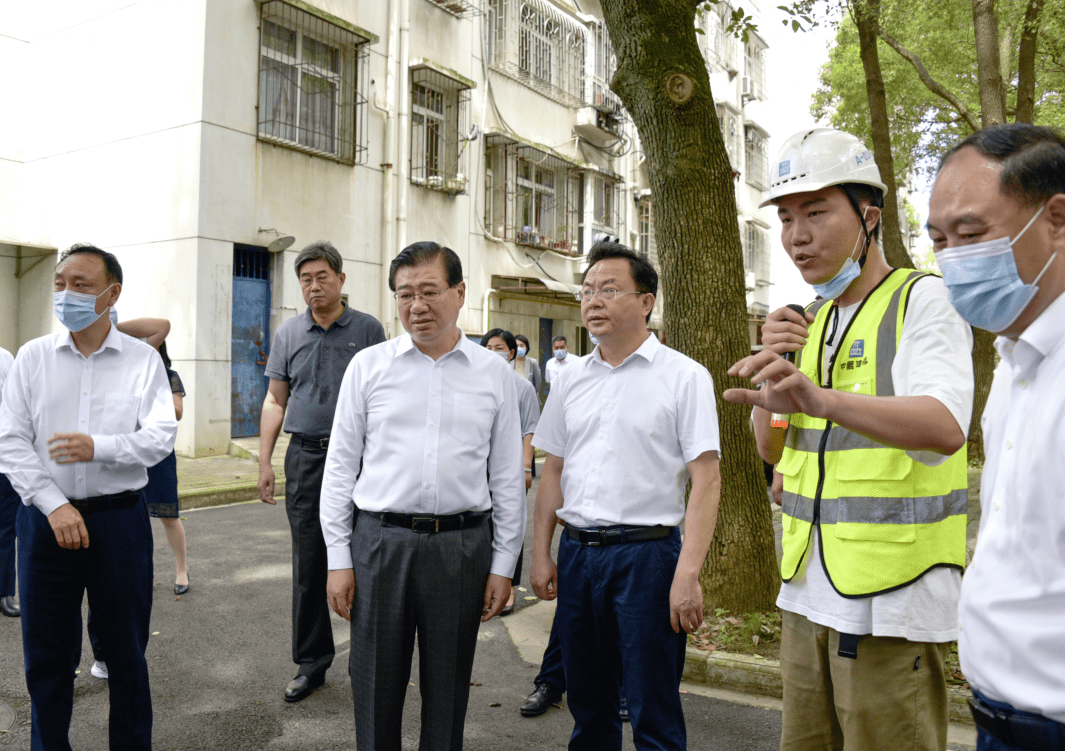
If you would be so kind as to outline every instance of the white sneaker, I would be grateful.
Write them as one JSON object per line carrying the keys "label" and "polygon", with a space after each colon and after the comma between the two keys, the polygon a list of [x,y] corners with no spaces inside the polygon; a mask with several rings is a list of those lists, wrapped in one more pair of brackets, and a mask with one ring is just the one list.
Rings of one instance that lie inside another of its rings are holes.
{"label": "white sneaker", "polygon": [[101,661],[95,661],[90,670],[91,675],[99,679],[108,679],[109,676],[107,667],[105,662]]}

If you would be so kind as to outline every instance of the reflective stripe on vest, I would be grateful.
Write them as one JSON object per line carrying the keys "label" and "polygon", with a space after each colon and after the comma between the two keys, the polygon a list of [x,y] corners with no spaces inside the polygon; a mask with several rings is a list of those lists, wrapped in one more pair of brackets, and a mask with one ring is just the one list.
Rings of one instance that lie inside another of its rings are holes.
{"label": "reflective stripe on vest", "polygon": [[[968,501],[965,447],[934,468],[912,460],[904,450],[891,448],[826,420],[802,414],[793,414],[778,469],[784,476],[782,577],[789,582],[806,565],[812,527],[817,524],[822,546],[822,563],[835,590],[845,597],[865,597],[903,587],[936,566],[964,567],[966,517]],[[891,369],[901,337],[906,304],[912,285],[926,274],[895,269],[864,299],[844,331],[837,333],[839,344],[825,382],[822,375],[825,333],[832,310],[831,301],[819,301],[807,309],[816,315],[805,347],[796,357],[796,366],[815,382],[841,391],[879,396],[895,396]]]}

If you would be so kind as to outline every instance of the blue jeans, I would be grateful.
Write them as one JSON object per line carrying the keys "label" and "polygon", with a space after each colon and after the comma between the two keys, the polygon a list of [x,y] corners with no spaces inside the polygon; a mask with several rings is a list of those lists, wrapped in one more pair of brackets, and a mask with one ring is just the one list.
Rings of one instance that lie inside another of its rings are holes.
{"label": "blue jeans", "polygon": [[70,751],[69,730],[72,714],[75,671],[80,662],[82,639],[81,605],[87,591],[96,633],[108,663],[110,704],[109,729],[110,749],[151,750],[152,710],[145,651],[148,643],[153,579],[153,539],[146,505],[143,501],[126,508],[84,513],[90,547],[73,550],[60,548],[45,515],[34,506],[24,507],[18,515],[18,565],[26,680],[31,700],[31,751]]}
{"label": "blue jeans", "polygon": [[[1012,745],[999,740],[981,728],[978,729],[977,751],[1025,751],[1033,746],[1024,747]],[[995,710],[1002,710],[1011,712],[1020,717],[1028,717],[1037,718],[1041,715],[1038,715],[1014,709],[1010,704],[992,700],[972,688],[974,694]],[[1058,749],[1065,748],[1065,725],[1059,724],[1057,730],[1057,746],[1053,745],[1055,739],[1051,737],[1046,739],[1046,747],[1040,743],[1039,748]]]}
{"label": "blue jeans", "polygon": [[668,538],[606,546],[585,546],[563,533],[559,549],[559,594],[555,620],[560,639],[568,691],[568,706],[575,722],[569,750],[616,751],[621,748],[622,734],[619,712],[622,683],[629,713],[635,747],[640,750],[686,749],[686,730],[678,690],[684,666],[686,634],[673,632],[670,622],[669,594],[681,546],[679,530],[673,529]]}

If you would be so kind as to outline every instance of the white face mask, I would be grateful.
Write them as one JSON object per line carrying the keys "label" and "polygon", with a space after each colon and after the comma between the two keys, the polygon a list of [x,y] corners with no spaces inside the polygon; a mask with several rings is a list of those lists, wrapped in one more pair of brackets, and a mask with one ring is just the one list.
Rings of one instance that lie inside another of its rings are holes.
{"label": "white face mask", "polygon": [[509,352],[505,351],[493,351],[500,356],[505,360],[509,359],[508,354],[509,356]]}
{"label": "white face mask", "polygon": [[566,356],[568,354],[567,350],[563,349],[554,350],[554,356],[559,360],[563,360]]}

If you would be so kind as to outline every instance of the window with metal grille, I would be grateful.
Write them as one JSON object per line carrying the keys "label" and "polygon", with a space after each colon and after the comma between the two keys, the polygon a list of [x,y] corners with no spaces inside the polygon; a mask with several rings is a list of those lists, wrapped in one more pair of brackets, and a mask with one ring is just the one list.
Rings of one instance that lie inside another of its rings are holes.
{"label": "window with metal grille", "polygon": [[593,209],[592,224],[594,229],[615,236],[620,234],[621,219],[619,212],[620,179],[616,176],[593,172],[589,172],[592,181],[593,195]]}
{"label": "window with metal grille", "polygon": [[262,5],[259,81],[258,129],[260,139],[352,164],[361,159],[365,151],[365,99],[363,95],[369,37],[357,33],[350,25],[324,13],[320,16],[281,0],[269,0]]}
{"label": "window with metal grille", "polygon": [[235,244],[233,259],[233,277],[264,280],[269,279],[269,270],[271,254],[262,248],[247,245]]}
{"label": "window with metal grille", "polygon": [[765,285],[770,283],[770,263],[769,252],[770,242],[767,230],[754,222],[748,221],[745,228],[744,257],[745,272],[753,272],[757,284]]}
{"label": "window with metal grille", "polygon": [[650,197],[643,197],[637,203],[637,229],[638,243],[637,250],[648,258],[654,268],[661,276],[661,269],[654,232],[654,219],[652,203]]}
{"label": "window with metal grille", "polygon": [[623,109],[620,99],[609,87],[617,68],[617,58],[605,24],[597,21],[593,26],[590,34],[594,39],[594,65],[591,71],[590,84],[585,90],[588,94],[588,103],[602,111],[619,115]]}
{"label": "window with metal grille", "polygon": [[741,161],[740,154],[741,150],[740,143],[741,128],[739,114],[725,103],[717,104],[717,113],[722,134],[730,164],[735,168],[739,168]]}
{"label": "window with metal grille", "polygon": [[575,165],[548,152],[520,143],[501,135],[489,135],[486,139],[486,224],[495,236],[524,245],[570,252],[575,252],[577,248],[581,181],[580,169]]}
{"label": "window with metal grille", "polygon": [[584,105],[585,56],[588,43],[588,31],[580,22],[545,0],[487,0],[485,33],[489,35],[488,44],[490,67],[567,106],[579,107]]}
{"label": "window with metal grille", "polygon": [[745,81],[743,95],[748,99],[756,99],[761,100],[766,98],[766,90],[765,55],[767,48],[766,43],[754,33],[751,32],[745,45],[745,53],[744,57],[745,65],[744,77]]}
{"label": "window with metal grille", "polygon": [[724,68],[731,73],[738,72],[739,43],[736,37],[728,31],[733,9],[729,3],[721,1],[710,7],[705,7],[696,18],[696,27],[704,32],[699,35],[700,48],[707,62]]}
{"label": "window with metal grille", "polygon": [[746,182],[759,190],[768,190],[768,138],[753,125],[748,125],[745,129]]}
{"label": "window with metal grille", "polygon": [[411,71],[412,93],[411,144],[411,182],[452,194],[464,193],[467,187],[465,151],[467,144],[467,115],[470,85],[440,72],[427,65],[417,65]]}

